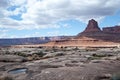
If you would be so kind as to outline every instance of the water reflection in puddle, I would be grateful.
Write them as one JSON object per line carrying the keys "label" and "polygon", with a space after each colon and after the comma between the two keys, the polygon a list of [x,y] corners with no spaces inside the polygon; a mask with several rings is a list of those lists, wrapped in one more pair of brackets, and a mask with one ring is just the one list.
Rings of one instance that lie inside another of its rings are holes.
{"label": "water reflection in puddle", "polygon": [[113,75],[112,80],[120,80],[120,74],[115,74],[117,75]]}
{"label": "water reflection in puddle", "polygon": [[22,73],[26,73],[27,69],[28,68],[18,68],[8,71],[8,73],[15,74]]}

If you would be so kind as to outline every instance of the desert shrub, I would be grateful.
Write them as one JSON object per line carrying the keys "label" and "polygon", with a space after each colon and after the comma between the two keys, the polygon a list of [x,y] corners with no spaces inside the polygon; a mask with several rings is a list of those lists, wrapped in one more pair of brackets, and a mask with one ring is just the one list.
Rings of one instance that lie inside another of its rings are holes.
{"label": "desert shrub", "polygon": [[40,57],[42,57],[46,54],[42,52],[44,51],[39,51],[34,53],[32,53]]}
{"label": "desert shrub", "polygon": [[103,57],[108,57],[113,55],[107,54],[92,54],[92,56],[87,59],[90,60],[101,59]]}
{"label": "desert shrub", "polygon": [[106,57],[113,56],[111,54],[92,54],[93,57]]}
{"label": "desert shrub", "polygon": [[44,47],[40,46],[38,48],[42,49]]}
{"label": "desert shrub", "polygon": [[14,52],[14,54],[19,56],[26,57],[27,57],[27,54],[20,52]]}
{"label": "desert shrub", "polygon": [[6,51],[5,54],[10,54],[10,52],[8,51]]}
{"label": "desert shrub", "polygon": [[55,53],[56,52],[58,51],[58,48],[55,46],[53,46],[52,49]]}
{"label": "desert shrub", "polygon": [[62,46],[59,48],[64,49],[64,47]]}
{"label": "desert shrub", "polygon": [[80,50],[78,49],[80,48],[76,47],[72,50]]}
{"label": "desert shrub", "polygon": [[92,60],[101,59],[100,57],[89,57],[88,60]]}
{"label": "desert shrub", "polygon": [[95,48],[86,48],[85,51],[97,51],[99,49]]}
{"label": "desert shrub", "polygon": [[0,78],[0,80],[15,80],[11,77],[5,76],[7,77],[4,77]]}
{"label": "desert shrub", "polygon": [[63,53],[57,53],[56,56],[63,56],[65,54]]}
{"label": "desert shrub", "polygon": [[105,57],[105,55],[104,55],[92,54],[93,57]]}

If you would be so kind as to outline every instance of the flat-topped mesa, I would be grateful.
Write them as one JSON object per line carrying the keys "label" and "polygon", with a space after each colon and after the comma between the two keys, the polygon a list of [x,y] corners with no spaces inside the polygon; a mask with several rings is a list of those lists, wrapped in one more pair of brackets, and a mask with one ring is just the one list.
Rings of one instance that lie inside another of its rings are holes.
{"label": "flat-topped mesa", "polygon": [[100,32],[101,30],[98,25],[97,21],[93,20],[95,19],[90,19],[92,20],[89,20],[89,22],[86,28],[83,32]]}
{"label": "flat-topped mesa", "polygon": [[103,32],[112,33],[120,33],[120,26],[114,26],[112,27],[105,27],[103,28]]}

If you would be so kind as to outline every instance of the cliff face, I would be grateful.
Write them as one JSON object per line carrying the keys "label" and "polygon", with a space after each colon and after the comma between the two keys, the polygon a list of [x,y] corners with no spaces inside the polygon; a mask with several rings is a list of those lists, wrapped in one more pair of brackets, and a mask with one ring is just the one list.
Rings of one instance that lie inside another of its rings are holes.
{"label": "cliff face", "polygon": [[53,37],[39,37],[25,38],[19,38],[5,39],[0,39],[0,46],[5,46],[18,45],[24,45],[37,44],[41,44],[45,43],[56,40],[68,39],[74,36],[55,36]]}
{"label": "cliff face", "polygon": [[89,22],[86,28],[83,32],[78,34],[76,37],[76,39],[80,39],[82,37],[86,37],[93,38],[98,40],[109,41],[116,42],[120,42],[120,26],[108,27],[104,27],[101,31],[98,25],[97,21],[96,21],[92,19],[90,20],[89,21]]}
{"label": "cliff face", "polygon": [[89,22],[86,28],[83,32],[100,32],[101,31],[98,25],[97,21],[93,20],[95,19],[90,19],[92,20],[89,20]]}
{"label": "cliff face", "polygon": [[23,45],[28,44],[38,44],[45,43],[49,41],[50,41],[50,39],[46,37],[47,38],[41,38],[37,37],[35,38],[20,38],[6,39],[0,39],[0,46],[4,46],[17,45],[22,45],[25,44]]}
{"label": "cliff face", "polygon": [[114,33],[120,33],[120,26],[115,26],[113,27],[107,27],[103,28],[103,32]]}
{"label": "cliff face", "polygon": [[100,29],[98,25],[97,21],[96,21],[92,19],[90,20],[89,20],[88,24],[85,30],[81,33],[80,33],[76,36],[75,37],[75,38],[65,40],[53,41],[49,43],[45,44],[45,46],[105,46],[116,45],[117,43],[117,46],[120,42],[120,28],[119,26],[115,27],[111,27],[103,28],[103,30]]}
{"label": "cliff face", "polygon": [[91,21],[90,19],[86,28],[83,32],[78,34],[76,37],[76,38],[80,38],[82,37],[80,36],[85,37],[83,36],[88,37],[96,38],[102,35],[103,35],[101,30],[98,25],[97,21],[96,21],[93,19],[91,19]]}

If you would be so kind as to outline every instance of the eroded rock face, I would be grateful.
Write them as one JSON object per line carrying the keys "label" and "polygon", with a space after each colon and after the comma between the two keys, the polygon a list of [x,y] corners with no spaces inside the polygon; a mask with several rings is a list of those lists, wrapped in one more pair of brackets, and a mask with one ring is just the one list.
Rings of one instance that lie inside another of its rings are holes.
{"label": "eroded rock face", "polygon": [[92,20],[89,20],[89,22],[86,28],[83,32],[100,32],[101,31],[99,27],[98,26],[97,20],[96,22],[94,19],[90,19]]}
{"label": "eroded rock face", "polygon": [[[76,38],[78,39],[82,39],[82,37],[87,37],[95,39],[98,41],[100,40],[105,41],[116,42],[120,42],[120,26],[108,27],[106,27],[101,30],[98,25],[97,21],[93,20],[95,19],[90,19],[92,20],[89,20],[89,22],[86,28],[83,32],[78,34]],[[88,42],[90,42],[89,40]]]}
{"label": "eroded rock face", "polygon": [[114,33],[120,33],[120,26],[115,26],[113,27],[107,27],[103,28],[103,32]]}

